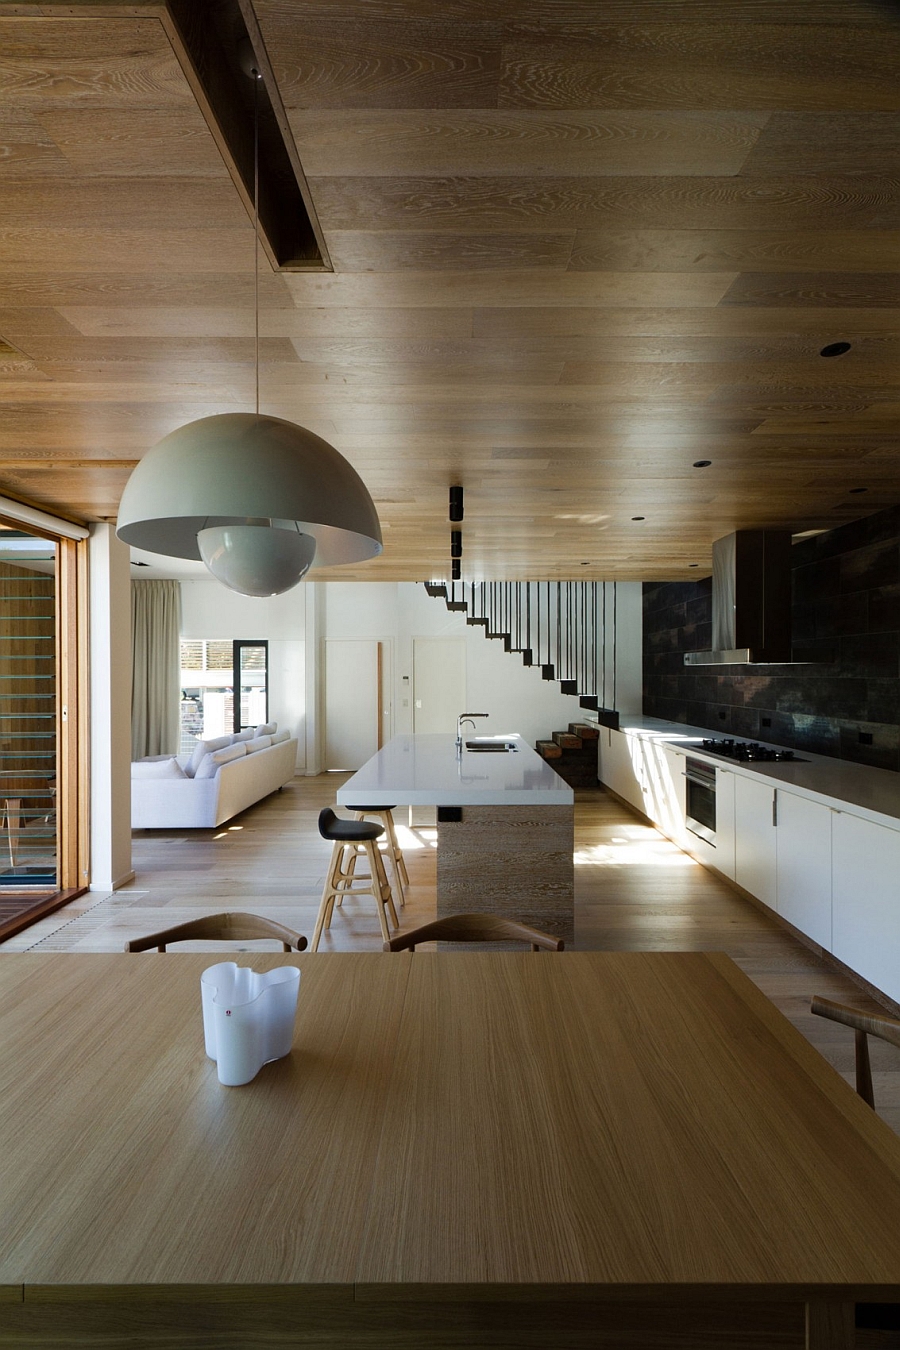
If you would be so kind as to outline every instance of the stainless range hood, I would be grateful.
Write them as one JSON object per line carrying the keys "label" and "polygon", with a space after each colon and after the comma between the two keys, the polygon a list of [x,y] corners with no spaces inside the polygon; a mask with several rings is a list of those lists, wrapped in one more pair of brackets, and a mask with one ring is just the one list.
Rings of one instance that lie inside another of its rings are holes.
{"label": "stainless range hood", "polygon": [[712,551],[713,567],[712,607],[712,650],[684,653],[684,662],[686,666],[791,662],[791,532],[785,531],[741,530],[714,542]]}

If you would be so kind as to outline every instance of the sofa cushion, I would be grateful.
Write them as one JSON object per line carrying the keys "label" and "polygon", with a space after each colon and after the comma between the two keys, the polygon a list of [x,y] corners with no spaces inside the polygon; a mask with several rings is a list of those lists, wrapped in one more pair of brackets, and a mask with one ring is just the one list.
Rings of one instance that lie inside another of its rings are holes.
{"label": "sofa cushion", "polygon": [[209,754],[230,746],[232,742],[232,736],[228,735],[208,740],[199,740],[195,745],[185,773],[190,777],[196,777],[198,768],[204,757]]}
{"label": "sofa cushion", "polygon": [[277,722],[271,721],[257,726],[255,730],[253,740],[263,736],[271,736],[277,731]]}
{"label": "sofa cushion", "polygon": [[274,745],[290,739],[290,730],[284,729],[272,735],[271,742]]}
{"label": "sofa cushion", "polygon": [[213,777],[222,765],[236,759],[242,758],[246,754],[245,743],[239,742],[211,752],[202,758],[194,775],[197,780]]}
{"label": "sofa cushion", "polygon": [[268,735],[256,737],[245,743],[247,753],[250,754],[269,747],[272,743],[272,737]]}
{"label": "sofa cushion", "polygon": [[174,779],[184,779],[187,775],[174,756],[141,760],[132,763],[131,774],[132,779],[149,780]]}
{"label": "sofa cushion", "polygon": [[256,734],[255,728],[246,728],[232,735],[232,743],[237,743],[247,741],[253,738]]}

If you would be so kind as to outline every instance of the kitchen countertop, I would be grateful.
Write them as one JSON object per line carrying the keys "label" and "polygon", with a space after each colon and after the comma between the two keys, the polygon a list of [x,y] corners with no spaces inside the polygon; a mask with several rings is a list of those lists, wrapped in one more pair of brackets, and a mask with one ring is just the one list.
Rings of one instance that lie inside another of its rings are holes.
{"label": "kitchen countertop", "polygon": [[[620,730],[643,740],[664,742],[676,750],[695,755],[721,768],[771,781],[773,786],[781,786],[802,796],[824,800],[836,809],[850,808],[857,814],[894,828],[900,826],[900,773],[813,754],[802,749],[794,750],[803,762],[740,762],[704,752],[699,746],[703,738],[723,739],[730,734],[720,730],[711,730],[639,715],[622,715]],[[760,738],[760,744],[786,748]],[[735,740],[750,740],[750,737],[735,736]]]}
{"label": "kitchen countertop", "polygon": [[573,805],[574,793],[559,775],[518,734],[501,737],[516,743],[517,749],[509,753],[485,753],[463,750],[458,758],[454,735],[397,735],[360,768],[337,793],[337,804],[346,808],[356,803],[371,805],[426,805],[443,806],[492,805],[496,806]]}

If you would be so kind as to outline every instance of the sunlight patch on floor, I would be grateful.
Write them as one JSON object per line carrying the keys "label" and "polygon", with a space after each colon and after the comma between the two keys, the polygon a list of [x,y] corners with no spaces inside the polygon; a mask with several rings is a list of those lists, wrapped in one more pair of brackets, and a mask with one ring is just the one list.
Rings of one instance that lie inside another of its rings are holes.
{"label": "sunlight patch on floor", "polygon": [[654,865],[670,867],[694,867],[699,866],[694,859],[652,828],[637,826],[627,826],[622,828],[606,842],[578,849],[573,855],[575,866],[602,866],[613,867],[639,865]]}
{"label": "sunlight patch on floor", "polygon": [[395,831],[401,851],[416,851],[428,848],[437,849],[437,828],[415,828],[400,824],[395,822]]}

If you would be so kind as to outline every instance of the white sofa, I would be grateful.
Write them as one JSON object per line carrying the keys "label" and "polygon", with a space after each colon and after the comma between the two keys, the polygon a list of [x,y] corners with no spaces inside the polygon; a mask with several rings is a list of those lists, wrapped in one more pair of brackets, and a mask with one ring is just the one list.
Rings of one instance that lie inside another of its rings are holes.
{"label": "white sofa", "polygon": [[284,733],[274,734],[262,726],[256,732],[199,743],[192,755],[155,757],[132,763],[132,829],[214,828],[289,782],[295,774],[298,740]]}

